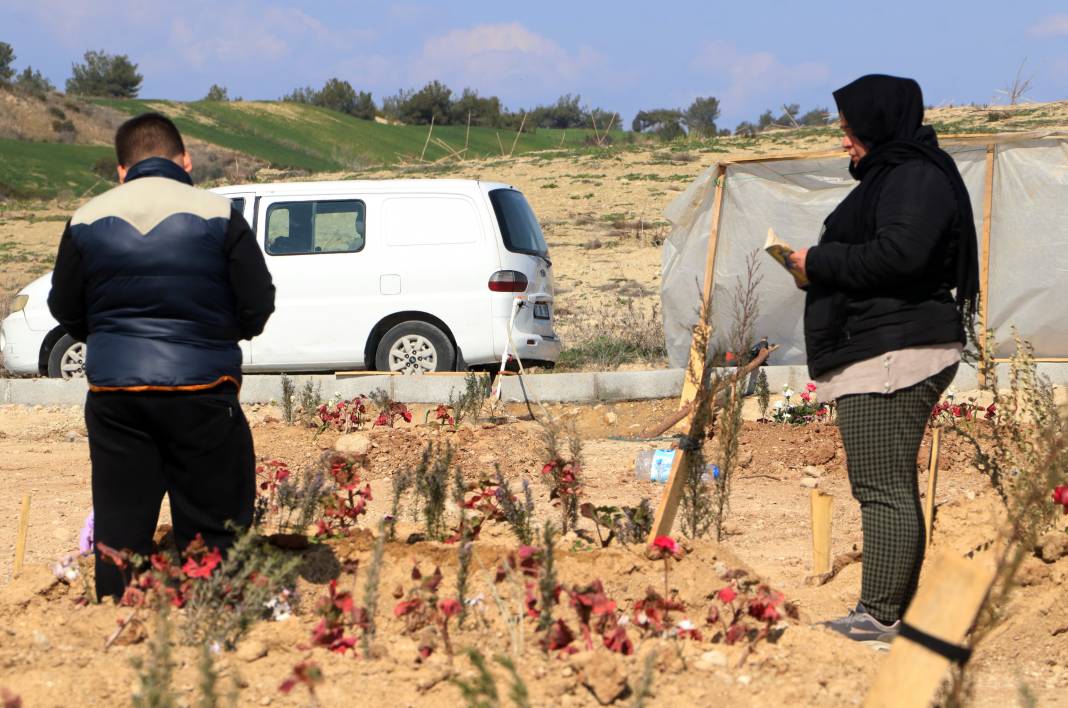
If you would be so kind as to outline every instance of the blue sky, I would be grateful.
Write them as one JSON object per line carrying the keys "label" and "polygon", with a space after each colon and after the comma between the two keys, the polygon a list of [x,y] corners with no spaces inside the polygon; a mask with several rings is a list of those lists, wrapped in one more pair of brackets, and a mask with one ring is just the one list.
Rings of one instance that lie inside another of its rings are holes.
{"label": "blue sky", "polygon": [[831,90],[866,72],[882,72],[914,77],[922,84],[927,104],[996,102],[1026,56],[1025,76],[1033,76],[1032,101],[1068,99],[1068,8],[1062,0],[1030,0],[1018,3],[950,0],[899,0],[893,3],[837,2],[704,2],[642,3],[469,1],[457,3],[229,0],[225,2],[196,0],[0,0],[0,39],[16,47],[16,69],[31,64],[61,87],[86,48],[128,54],[144,73],[143,97],[185,99],[201,98],[213,82],[227,86],[232,96],[271,100],[300,85],[318,85],[334,75],[374,94],[375,99],[440,78],[457,93],[466,86],[500,96],[512,109],[550,102],[563,93],[581,93],[584,103],[622,112],[627,122],[641,108],[686,106],[695,96],[716,95],[722,102],[721,126],[732,127],[764,110],[795,102],[806,108],[831,105]]}

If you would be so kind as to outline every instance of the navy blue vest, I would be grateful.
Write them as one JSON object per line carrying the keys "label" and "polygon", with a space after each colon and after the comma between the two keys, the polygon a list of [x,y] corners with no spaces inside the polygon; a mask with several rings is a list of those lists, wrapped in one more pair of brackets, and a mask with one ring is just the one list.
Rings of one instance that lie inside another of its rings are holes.
{"label": "navy blue vest", "polygon": [[84,205],[72,218],[70,232],[83,263],[86,281],[85,297],[88,327],[86,374],[94,389],[158,389],[207,387],[228,378],[240,383],[242,355],[237,343],[240,338],[233,291],[230,285],[225,241],[231,207],[228,199],[193,187],[189,176],[173,161],[152,157],[131,167],[124,183]]}

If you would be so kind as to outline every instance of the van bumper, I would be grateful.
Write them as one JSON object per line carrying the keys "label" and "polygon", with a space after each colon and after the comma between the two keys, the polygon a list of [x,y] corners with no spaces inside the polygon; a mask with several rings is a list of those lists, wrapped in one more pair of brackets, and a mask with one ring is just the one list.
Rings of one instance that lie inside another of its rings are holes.
{"label": "van bumper", "polygon": [[516,348],[516,353],[525,366],[541,366],[552,369],[562,350],[562,343],[559,337],[526,333],[515,331],[512,334],[512,341]]}
{"label": "van bumper", "polygon": [[0,352],[3,358],[2,363],[3,368],[12,373],[22,375],[39,375],[39,357],[42,343],[46,333],[31,330],[24,313],[20,311],[11,314],[0,323]]}

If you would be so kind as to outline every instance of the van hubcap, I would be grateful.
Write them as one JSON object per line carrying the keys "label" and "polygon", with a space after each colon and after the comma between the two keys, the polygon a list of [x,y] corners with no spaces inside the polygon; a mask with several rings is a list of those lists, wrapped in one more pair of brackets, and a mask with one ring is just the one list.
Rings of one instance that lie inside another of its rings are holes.
{"label": "van hubcap", "polygon": [[437,367],[437,354],[433,344],[426,337],[414,334],[405,336],[397,340],[391,348],[389,354],[389,365],[390,371],[409,375],[435,371]]}
{"label": "van hubcap", "polygon": [[60,363],[61,374],[63,379],[79,378],[85,375],[84,369],[86,352],[86,346],[83,342],[78,342],[67,349],[64,353]]}

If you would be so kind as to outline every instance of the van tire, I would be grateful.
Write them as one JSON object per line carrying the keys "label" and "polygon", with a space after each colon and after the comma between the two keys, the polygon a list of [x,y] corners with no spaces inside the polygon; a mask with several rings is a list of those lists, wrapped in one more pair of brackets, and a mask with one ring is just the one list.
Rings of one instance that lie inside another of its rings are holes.
{"label": "van tire", "polygon": [[[394,371],[408,375],[436,371],[454,371],[456,356],[456,350],[449,338],[441,329],[427,322],[416,320],[410,320],[394,326],[381,338],[376,349],[375,366],[377,371]],[[405,365],[398,358],[406,353],[412,359]]]}
{"label": "van tire", "polygon": [[[84,368],[85,358],[85,344],[76,340],[68,334],[64,334],[53,346],[49,354],[47,370],[49,378],[81,378],[85,376]],[[79,364],[81,368],[74,368]]]}

